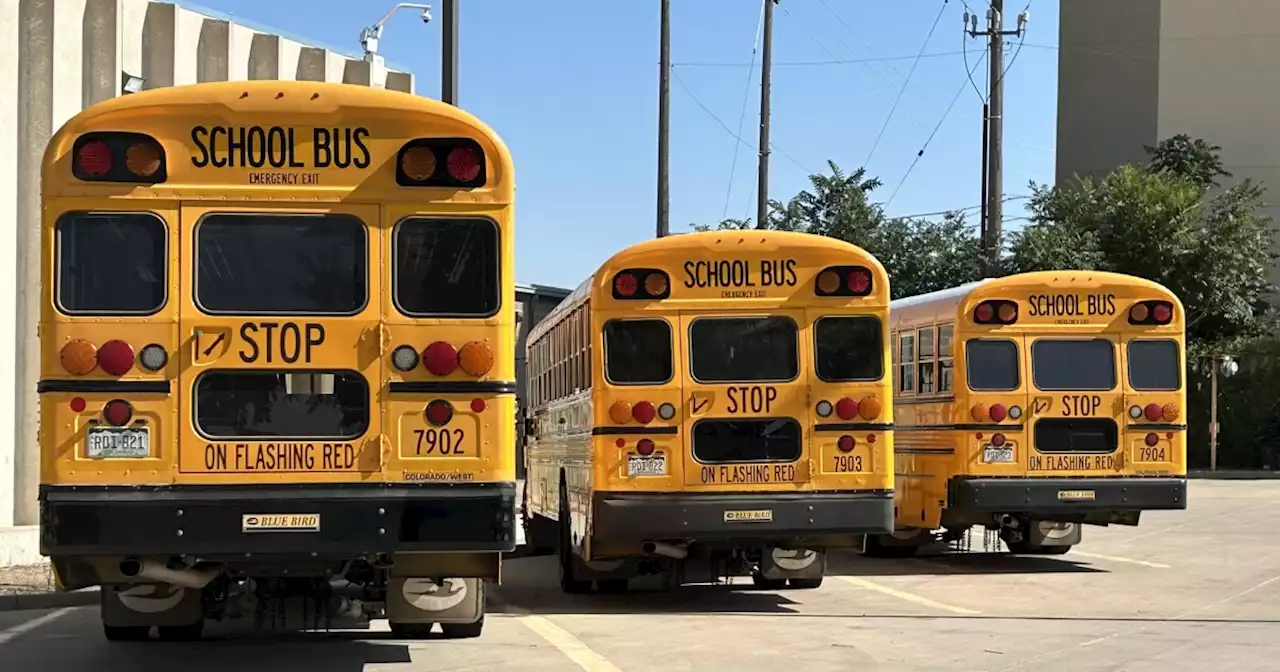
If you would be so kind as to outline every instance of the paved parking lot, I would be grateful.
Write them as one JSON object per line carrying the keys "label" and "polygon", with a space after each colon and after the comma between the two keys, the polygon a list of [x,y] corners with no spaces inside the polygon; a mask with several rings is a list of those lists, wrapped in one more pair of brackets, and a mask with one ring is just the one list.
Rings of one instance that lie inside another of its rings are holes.
{"label": "paved parking lot", "polygon": [[689,671],[905,669],[1006,670],[1273,670],[1280,659],[1280,538],[1269,528],[1280,505],[1280,481],[1193,481],[1189,511],[1149,515],[1139,528],[1086,529],[1081,550],[1050,558],[1017,557],[1002,553],[983,553],[979,534],[969,554],[902,560],[869,560],[843,553],[831,559],[828,577],[822,588],[810,591],[755,591],[746,586],[687,586],[673,593],[647,592],[616,596],[566,596],[559,592],[552,558],[529,558],[506,563],[504,585],[494,593],[484,637],[475,640],[407,642],[390,638],[384,623],[375,623],[374,633],[221,635],[211,627],[209,641],[193,644],[164,643],[110,644],[102,639],[95,608],[0,613],[0,668],[16,670],[128,670],[132,672],[307,669],[317,672],[487,670]]}

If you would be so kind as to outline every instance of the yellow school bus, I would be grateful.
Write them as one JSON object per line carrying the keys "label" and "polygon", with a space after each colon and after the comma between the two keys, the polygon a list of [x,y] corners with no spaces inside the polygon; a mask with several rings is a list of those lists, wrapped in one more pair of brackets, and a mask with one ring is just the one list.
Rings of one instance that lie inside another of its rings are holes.
{"label": "yellow school bus", "polygon": [[1081,541],[1081,525],[1138,524],[1141,511],[1186,508],[1185,449],[1185,313],[1179,299],[1163,286],[1137,277],[1097,271],[1052,271],[1015,275],[894,301],[891,307],[897,429],[896,532],[867,538],[865,552],[874,555],[911,555],[939,529],[943,539],[957,540],[975,525],[997,531],[1012,553],[1061,554]]}
{"label": "yellow school bus", "polygon": [[688,579],[686,561],[706,557],[714,578],[750,573],[758,587],[813,588],[823,581],[827,548],[852,545],[860,534],[890,531],[892,514],[893,434],[887,340],[889,281],[880,263],[862,249],[838,240],[799,233],[745,230],[684,234],[639,243],[614,255],[533,329],[528,339],[529,398],[525,516],[534,546],[559,549],[561,587],[568,593],[625,590],[631,577],[658,573],[672,586]]}
{"label": "yellow school bus", "polygon": [[66,588],[102,585],[102,620],[108,639],[142,639],[157,625],[160,638],[198,637],[206,619],[255,613],[277,624],[323,628],[335,618],[387,617],[396,633],[416,637],[440,622],[446,637],[476,637],[483,626],[484,580],[497,580],[501,553],[515,547],[513,197],[512,159],[500,138],[478,119],[443,103],[392,91],[330,83],[254,81],[200,84],[138,93],[92,106],[71,120],[50,139],[43,165],[41,364],[42,546]]}

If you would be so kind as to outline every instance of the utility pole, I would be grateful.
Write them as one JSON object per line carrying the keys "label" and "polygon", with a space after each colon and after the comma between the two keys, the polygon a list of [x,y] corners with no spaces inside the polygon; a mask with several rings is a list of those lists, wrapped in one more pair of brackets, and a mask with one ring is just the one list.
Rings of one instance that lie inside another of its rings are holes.
{"label": "utility pole", "polygon": [[459,24],[458,15],[458,0],[442,0],[442,59],[441,98],[444,103],[457,106],[459,73],[458,66],[458,28]]}
{"label": "utility pole", "polygon": [[671,66],[670,57],[670,0],[661,0],[660,35],[660,88],[659,92],[657,213],[656,236],[661,237],[669,235],[669,153],[670,79]]}
{"label": "utility pole", "polygon": [[977,15],[970,15],[966,10],[965,21],[969,36],[975,38],[982,36],[988,38],[989,60],[990,69],[985,120],[986,139],[984,169],[986,189],[986,220],[983,227],[985,234],[982,243],[984,259],[984,275],[991,276],[998,269],[1001,247],[1003,191],[1003,79],[1004,73],[1003,50],[1005,36],[1024,37],[1030,12],[1024,11],[1018,15],[1017,30],[1004,31],[1003,0],[990,0],[987,15],[987,30],[977,31]]}
{"label": "utility pole", "polygon": [[773,7],[780,0],[763,0],[764,5],[760,116],[759,151],[758,184],[756,228],[763,228],[768,220],[768,179],[770,107],[770,95]]}

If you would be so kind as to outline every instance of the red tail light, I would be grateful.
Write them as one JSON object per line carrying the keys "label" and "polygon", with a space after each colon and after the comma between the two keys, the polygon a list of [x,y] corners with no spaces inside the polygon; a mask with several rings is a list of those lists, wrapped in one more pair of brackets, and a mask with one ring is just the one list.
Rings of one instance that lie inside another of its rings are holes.
{"label": "red tail light", "polygon": [[482,168],[482,162],[475,149],[468,147],[457,147],[449,152],[447,160],[447,169],[450,177],[459,182],[471,182],[478,177]]}
{"label": "red tail light", "polygon": [[98,350],[97,357],[98,366],[109,375],[121,376],[129,372],[134,365],[135,357],[133,348],[125,341],[115,339],[105,342]]}
{"label": "red tail light", "polygon": [[991,444],[996,447],[1002,447],[1006,442],[1006,437],[1001,433],[997,433],[992,436],[991,440]]}
{"label": "red tail light", "polygon": [[837,444],[837,448],[842,452],[849,453],[855,448],[855,439],[851,436],[846,435],[839,438]]}
{"label": "red tail light", "polygon": [[655,445],[653,441],[647,438],[643,438],[637,444],[637,451],[640,455],[645,456],[652,455],[655,450]]}
{"label": "red tail light", "polygon": [[132,418],[133,410],[130,404],[126,401],[117,399],[109,402],[104,406],[103,415],[104,419],[110,424],[116,426],[122,426],[127,424]]}
{"label": "red tail light", "polygon": [[486,403],[484,399],[477,398],[470,401],[470,407],[473,413],[479,413],[483,412],[486,408]]}
{"label": "red tail light", "polygon": [[1012,324],[1017,321],[1018,313],[1017,304],[1011,301],[1003,300],[990,300],[979,303],[975,308],[973,314],[973,321],[978,324]]}
{"label": "red tail light", "polygon": [[454,372],[457,368],[459,363],[457,350],[449,343],[442,341],[432,342],[422,353],[422,361],[428,371],[437,376],[445,376]]}
{"label": "red tail light", "polygon": [[634,274],[625,272],[617,275],[614,280],[614,290],[615,296],[622,298],[630,298],[634,296],[637,291],[639,284]]}
{"label": "red tail light", "polygon": [[656,410],[653,404],[647,401],[640,401],[633,405],[632,410],[633,417],[639,424],[647,424],[653,421],[656,414]]}
{"label": "red tail light", "polygon": [[446,425],[451,421],[454,412],[452,406],[447,400],[434,400],[428,404],[425,410],[425,416],[429,423],[437,427]]}
{"label": "red tail light", "polygon": [[1151,422],[1159,421],[1163,416],[1163,409],[1159,404],[1151,403],[1144,408],[1144,414],[1147,420]]}
{"label": "red tail light", "polygon": [[990,406],[989,411],[989,415],[992,421],[997,422],[1002,422],[1007,416],[1007,409],[1001,404],[996,403]]}
{"label": "red tail light", "polygon": [[844,420],[851,420],[857,416],[859,412],[859,405],[857,401],[848,397],[844,397],[839,400],[836,405],[836,412],[839,417]]}
{"label": "red tail light", "polygon": [[1158,444],[1159,438],[1157,434],[1153,433],[1148,433],[1144,438],[1145,444],[1150,447],[1153,447]]}
{"label": "red tail light", "polygon": [[110,147],[103,141],[90,141],[81,145],[75,156],[75,167],[88,176],[96,178],[104,176],[111,171],[113,164],[113,159]]}

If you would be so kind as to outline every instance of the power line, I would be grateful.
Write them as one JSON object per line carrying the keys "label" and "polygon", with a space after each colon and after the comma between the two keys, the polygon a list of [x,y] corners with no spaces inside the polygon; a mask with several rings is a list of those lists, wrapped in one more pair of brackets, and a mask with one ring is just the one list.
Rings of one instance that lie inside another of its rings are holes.
{"label": "power line", "polygon": [[[972,210],[981,210],[982,204],[976,205],[931,212],[907,214],[890,216],[890,219],[909,219],[943,215],[954,213],[965,213]],[[1006,196],[1002,201],[1006,202],[1031,198],[1027,195],[1016,195],[1014,196]]]}
{"label": "power line", "polygon": [[[950,57],[963,54],[960,50],[925,53],[913,55],[902,55],[866,58],[846,59],[833,58],[828,60],[789,61],[773,63],[774,67],[805,67],[839,65],[862,64],[911,60],[929,58],[937,58]],[[755,61],[747,62],[728,62],[724,61],[710,62],[690,62],[674,63],[673,67],[684,68],[707,67],[754,67]]]}
{"label": "power line", "polygon": [[937,27],[947,7],[949,0],[944,0],[928,33],[902,85],[878,134],[866,159],[862,165],[867,167],[873,157],[887,129],[917,67],[923,54]]}
{"label": "power line", "polygon": [[[757,27],[753,39],[751,66],[748,70],[744,93],[736,135],[741,136],[751,89],[751,84],[755,61],[759,45],[760,33],[763,25],[764,9],[762,4]],[[736,165],[741,145],[735,142],[724,207],[722,213],[722,220],[726,218],[732,191],[734,178],[736,171]]]}
{"label": "power line", "polygon": [[[751,143],[744,140],[702,102],[673,70],[672,77],[691,99],[707,114],[721,126],[723,130],[738,142],[757,152],[757,147]],[[770,149],[780,154],[806,173],[806,175],[814,174],[796,159],[779,149],[776,144],[770,142]]]}
{"label": "power line", "polygon": [[[891,203],[900,189],[914,169],[941,127],[953,109],[956,103],[965,89],[965,82],[962,82],[951,102],[910,165],[908,169],[894,190],[886,203],[886,207]],[[977,68],[985,58],[985,53],[966,74],[971,80],[973,69]]]}
{"label": "power line", "polygon": [[[865,47],[868,52],[874,55],[875,51],[867,41],[863,40],[860,36],[844,19],[840,14],[836,13],[832,7],[824,0],[817,1],[852,35]],[[869,68],[879,75],[888,83],[892,86],[896,85],[886,77],[878,70],[874,68]],[[904,75],[890,64],[890,69],[901,78]],[[853,50],[836,35],[836,38],[846,49]]]}

